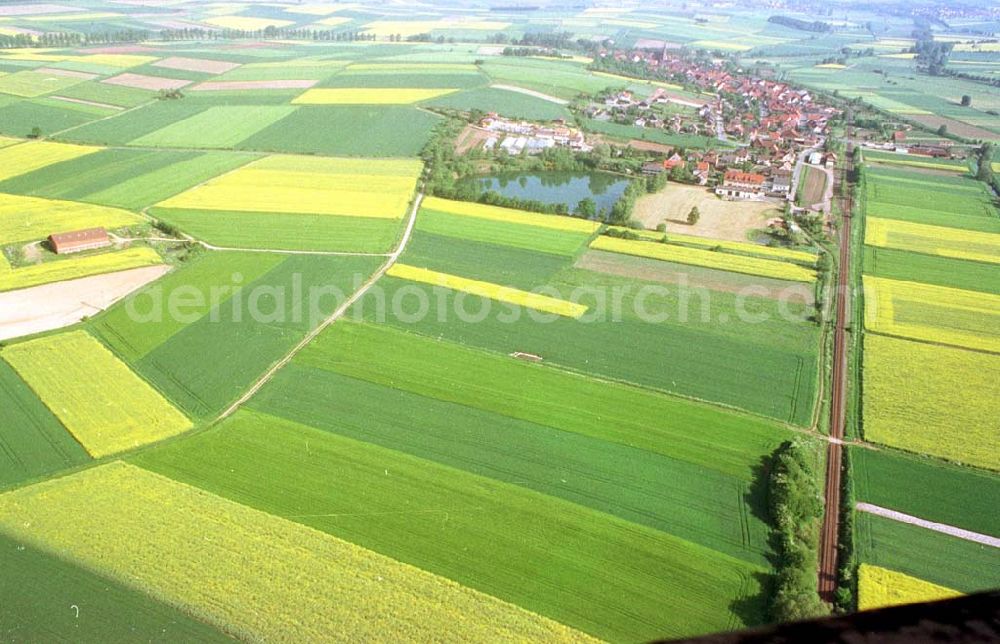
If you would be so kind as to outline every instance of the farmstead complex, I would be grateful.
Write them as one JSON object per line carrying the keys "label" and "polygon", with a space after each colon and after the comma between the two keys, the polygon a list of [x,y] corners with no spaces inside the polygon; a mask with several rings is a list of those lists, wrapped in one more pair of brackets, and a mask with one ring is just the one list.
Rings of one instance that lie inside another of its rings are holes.
{"label": "farmstead complex", "polygon": [[521,5],[292,2],[16,2],[0,3],[0,640],[110,642],[174,641],[643,642],[763,628],[940,600],[959,607],[1000,586],[1000,136],[996,13],[940,0],[921,3],[648,2]]}

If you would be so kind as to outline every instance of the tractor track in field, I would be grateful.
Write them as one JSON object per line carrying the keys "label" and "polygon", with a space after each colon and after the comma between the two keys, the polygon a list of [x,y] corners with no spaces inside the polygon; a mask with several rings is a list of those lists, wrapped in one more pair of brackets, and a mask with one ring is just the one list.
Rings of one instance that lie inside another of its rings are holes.
{"label": "tractor track in field", "polygon": [[216,418],[215,423],[230,416],[272,379],[274,375],[291,361],[294,357],[323,331],[343,316],[350,307],[364,296],[367,292],[396,262],[405,250],[414,228],[418,211],[425,195],[420,191],[414,200],[404,232],[395,250],[389,254],[386,261],[349,297],[329,316],[303,338],[284,356],[276,362],[236,401]]}
{"label": "tractor track in field", "polygon": [[843,178],[845,191],[841,207],[842,222],[840,228],[838,279],[837,277],[833,361],[830,414],[830,433],[827,448],[824,505],[821,534],[818,591],[824,601],[833,602],[838,583],[838,559],[841,501],[841,483],[844,429],[845,425],[848,360],[846,341],[851,293],[851,261],[853,190],[849,177],[853,170],[853,145],[850,141],[851,131],[851,113],[847,114],[847,140]]}

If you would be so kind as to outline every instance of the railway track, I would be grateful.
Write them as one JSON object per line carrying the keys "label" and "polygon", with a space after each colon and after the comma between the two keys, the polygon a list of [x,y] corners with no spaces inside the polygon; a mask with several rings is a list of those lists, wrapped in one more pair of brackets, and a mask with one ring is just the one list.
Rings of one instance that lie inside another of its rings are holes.
{"label": "railway track", "polygon": [[824,601],[833,602],[838,583],[838,550],[841,502],[841,477],[846,406],[847,373],[848,369],[847,330],[851,300],[851,230],[854,193],[849,177],[853,171],[853,144],[851,140],[851,126],[852,114],[848,112],[847,123],[844,172],[843,179],[845,190],[841,205],[842,220],[840,228],[838,277],[835,293],[836,303],[830,417],[830,435],[832,440],[828,441],[825,486],[825,506],[821,534],[818,591]]}

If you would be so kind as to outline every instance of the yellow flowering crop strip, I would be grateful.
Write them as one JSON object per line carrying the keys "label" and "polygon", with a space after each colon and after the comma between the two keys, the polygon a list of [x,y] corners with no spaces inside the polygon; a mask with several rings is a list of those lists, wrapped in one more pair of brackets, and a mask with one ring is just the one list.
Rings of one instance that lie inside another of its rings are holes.
{"label": "yellow flowering crop strip", "polygon": [[98,147],[66,144],[47,141],[35,141],[14,145],[4,146],[0,153],[0,181],[24,174],[57,163],[77,158],[98,152],[103,148]]}
{"label": "yellow flowering crop strip", "polygon": [[984,394],[994,390],[1000,375],[1000,355],[870,334],[864,336],[864,438],[869,441],[1000,471],[1000,435],[995,420],[1000,417],[1000,397]]}
{"label": "yellow flowering crop strip", "polygon": [[51,261],[15,269],[5,262],[0,267],[0,292],[25,288],[56,282],[131,269],[162,264],[162,259],[155,251],[147,247],[142,247],[115,252],[111,252],[81,257],[74,257],[56,261]]}
{"label": "yellow flowering crop strip", "polygon": [[415,103],[454,93],[458,89],[397,88],[314,88],[307,91],[292,100],[292,104],[301,105],[361,105],[365,104],[378,105],[402,105]]}
{"label": "yellow flowering crop strip", "polygon": [[866,328],[877,333],[1000,353],[1000,296],[992,294],[864,275]]}
{"label": "yellow flowering crop strip", "polygon": [[123,462],[113,462],[0,495],[0,529],[39,548],[59,553],[78,565],[134,587],[241,640],[319,642],[335,636],[346,641],[487,641],[594,642],[582,633],[488,595],[295,522],[266,513]]}
{"label": "yellow flowering crop strip", "polygon": [[[43,239],[53,232],[63,232],[92,227],[116,228],[142,222],[144,219],[138,215],[122,209],[76,202],[5,194],[0,193],[0,244]],[[0,150],[1,158],[6,150]]]}
{"label": "yellow flowering crop strip", "polygon": [[431,196],[424,199],[421,206],[426,209],[451,214],[518,224],[522,224],[568,232],[593,233],[601,226],[598,222],[558,215],[547,215],[476,203],[449,200]]}
{"label": "yellow flowering crop strip", "polygon": [[1000,234],[963,230],[948,227],[920,224],[906,221],[873,217],[867,217],[866,222],[865,243],[872,246],[894,248],[927,254],[991,263],[1000,263]]}
{"label": "yellow flowering crop strip", "polygon": [[0,136],[0,148],[3,148],[22,143],[21,139],[12,138],[10,137]]}
{"label": "yellow flowering crop strip", "polygon": [[579,318],[588,310],[585,305],[492,283],[470,279],[417,267],[398,263],[391,266],[387,273],[389,276],[450,289],[506,303],[572,318]]}
{"label": "yellow flowering crop strip", "polygon": [[859,568],[859,610],[870,610],[892,606],[926,602],[961,596],[961,592],[895,571],[868,564],[861,564]]}
{"label": "yellow flowering crop strip", "polygon": [[622,231],[629,230],[643,239],[654,241],[662,241],[666,236],[668,243],[677,243],[712,249],[717,248],[764,257],[801,263],[814,266],[817,260],[817,254],[809,252],[779,247],[765,246],[753,243],[711,239],[697,236],[646,230],[633,230],[620,227],[611,227]]}
{"label": "yellow flowering crop strip", "polygon": [[181,433],[191,428],[191,422],[103,345],[84,331],[74,331],[11,345],[0,353],[89,453],[96,458],[125,451]]}
{"label": "yellow flowering crop strip", "polygon": [[159,203],[158,207],[210,210],[354,216],[397,219],[403,216],[412,197],[421,167],[419,162],[406,160],[344,159],[278,156],[261,159]]}
{"label": "yellow flowering crop strip", "polygon": [[812,282],[817,278],[814,271],[800,266],[784,262],[752,257],[748,257],[649,241],[639,241],[600,236],[591,243],[590,247],[594,249],[666,261],[705,267],[790,281]]}

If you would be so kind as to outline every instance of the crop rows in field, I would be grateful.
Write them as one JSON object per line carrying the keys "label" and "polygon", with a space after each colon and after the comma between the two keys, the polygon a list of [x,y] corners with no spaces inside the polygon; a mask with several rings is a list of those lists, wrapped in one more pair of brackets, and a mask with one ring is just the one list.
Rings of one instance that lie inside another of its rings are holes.
{"label": "crop rows in field", "polygon": [[161,264],[163,259],[155,251],[147,247],[138,247],[115,252],[107,252],[95,255],[67,258],[16,268],[12,268],[0,254],[0,291],[15,290],[55,282]]}
{"label": "crop rows in field", "polygon": [[160,150],[136,150],[118,148],[102,150],[94,154],[52,165],[0,182],[0,192],[86,202],[137,210],[172,196],[192,186],[251,161],[257,157],[245,153]]}
{"label": "crop rows in field", "polygon": [[956,289],[913,282],[866,276],[864,280],[865,296],[865,324],[867,329],[877,333],[967,348],[1000,353],[1000,295]]}
{"label": "crop rows in field", "polygon": [[863,610],[870,610],[905,604],[922,603],[960,596],[960,592],[892,570],[868,564],[861,564],[858,573],[858,609]]}
{"label": "crop rows in field", "polygon": [[963,593],[967,593],[996,588],[1000,583],[1000,565],[996,549],[923,528],[866,513],[856,513],[855,518],[855,546],[859,561],[896,571]]}
{"label": "crop rows in field", "polygon": [[429,234],[445,236],[457,239],[484,242],[528,250],[559,255],[572,256],[582,248],[590,238],[589,234],[555,230],[526,224],[506,222],[498,220],[457,215],[431,210],[423,206],[417,220],[417,230]]}
{"label": "crop rows in field", "polygon": [[22,175],[47,166],[98,152],[99,148],[86,146],[72,145],[47,141],[38,141],[3,147],[0,151],[0,180],[5,180],[15,176]]}
{"label": "crop rows in field", "polygon": [[924,453],[971,465],[1000,470],[1000,432],[996,423],[1000,415],[1000,399],[990,395],[1000,374],[1000,356],[957,348],[927,344],[872,334],[867,334],[864,341],[865,363],[863,398],[865,439],[911,451]]}
{"label": "crop rows in field", "polygon": [[[274,515],[290,516],[306,525],[464,585],[601,638],[636,640],[730,627],[760,618],[756,567],[675,537],[567,502],[391,450],[260,413],[240,412],[218,428],[137,458],[140,465]],[[746,607],[736,614],[731,602],[740,601]],[[298,476],[285,476],[291,466]]]}
{"label": "crop rows in field", "polygon": [[[334,310],[380,264],[380,258],[227,253],[210,253],[129,298],[92,321],[94,332],[189,416],[205,419],[221,411],[251,385],[269,367]],[[181,318],[170,313],[168,305],[175,292],[185,292]],[[132,317],[126,309],[130,302],[141,315]],[[151,315],[155,323],[143,321]]]}
{"label": "crop rows in field", "polygon": [[89,456],[8,364],[0,359],[0,488],[26,479],[50,473],[86,461]]}
{"label": "crop rows in field", "polygon": [[158,147],[231,148],[260,131],[294,112],[295,107],[284,105],[249,105],[243,106],[231,105],[211,107],[192,116],[178,121],[131,141],[130,145]]}
{"label": "crop rows in field", "polygon": [[872,246],[891,248],[933,255],[995,264],[1000,263],[1000,234],[958,229],[877,217],[868,217],[866,221],[865,244]]}
{"label": "crop rows in field", "polygon": [[17,372],[92,456],[101,457],[123,451],[181,433],[191,427],[191,422],[167,402],[151,387],[95,339],[83,331],[75,331],[16,344],[7,348],[0,354]]}
{"label": "crop rows in field", "polygon": [[895,166],[909,167],[959,173],[968,173],[968,165],[962,161],[942,160],[907,154],[886,153],[866,150],[864,154],[866,161]]}
{"label": "crop rows in field", "polygon": [[417,229],[426,233],[454,238],[502,245],[532,251],[568,256],[577,253],[599,227],[599,223],[553,215],[545,215],[479,204],[446,200],[428,196],[423,202],[417,221]]}
{"label": "crop rows in field", "polygon": [[[0,622],[27,640],[85,640],[98,641],[138,639],[153,641],[163,638],[181,641],[230,642],[230,638],[172,606],[157,601],[125,583],[115,582],[15,537],[8,536],[0,532],[0,566],[4,571],[4,600],[0,606]],[[73,609],[73,605],[80,608],[80,618]]]}
{"label": "crop rows in field", "polygon": [[995,278],[997,267],[988,263],[963,260],[935,255],[929,255],[882,247],[865,246],[864,251],[864,273],[878,277],[905,281],[918,279],[923,283],[972,291],[980,291],[1000,296],[1000,283]]}
{"label": "crop rows in field", "polygon": [[[160,601],[172,605],[233,636],[246,639],[268,639],[291,636],[304,640],[319,640],[334,630],[361,640],[393,634],[421,639],[421,633],[453,633],[485,639],[507,636],[542,641],[568,640],[582,637],[571,629],[441,578],[290,521],[266,514],[127,464],[116,462],[0,496],[5,532],[38,547],[58,550],[80,565],[136,587]],[[80,498],[87,499],[87,512],[79,513]],[[193,569],[198,572],[198,583],[190,583]],[[206,552],[204,541],[219,546]],[[218,602],[219,593],[224,593],[226,602]]]}
{"label": "crop rows in field", "polygon": [[595,239],[590,245],[592,249],[619,253],[678,263],[682,263],[784,280],[810,282],[816,279],[815,272],[800,266],[773,260],[750,257],[745,257],[696,248],[691,248],[648,241],[639,241],[602,236]]}
{"label": "crop rows in field", "polygon": [[[675,289],[649,291],[632,279],[571,268],[570,258],[478,242],[455,243],[451,238],[418,232],[401,261],[407,264],[526,290],[546,286],[545,294],[578,301],[590,310],[580,321],[562,317],[539,325],[522,312],[512,320],[488,309],[483,318],[481,304],[461,302],[462,309],[475,315],[477,321],[466,323],[456,313],[459,303],[455,293],[390,277],[379,282],[379,293],[364,296],[352,314],[360,318],[381,321],[430,336],[444,338],[504,353],[527,352],[564,367],[730,405],[796,423],[807,424],[815,388],[815,325],[805,321],[808,311],[788,301],[798,322],[780,314],[775,299],[748,297],[743,310],[753,314],[754,323],[736,314],[734,293],[720,291],[692,294]],[[734,356],[741,356],[743,368],[733,369]],[[621,293],[618,303],[611,303],[611,293]],[[431,305],[421,316],[421,300]],[[390,313],[385,306],[392,301],[396,304]],[[439,306],[444,306],[445,315],[438,315]]]}
{"label": "crop rows in field", "polygon": [[891,450],[874,450],[863,448],[852,448],[850,455],[853,472],[854,496],[859,500],[931,521],[937,522],[984,534],[1000,537],[1000,516],[993,510],[1000,501],[1000,476],[921,456],[905,454]]}

